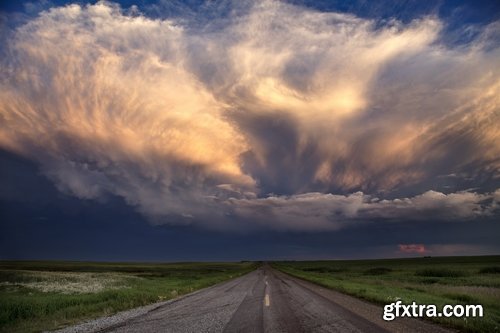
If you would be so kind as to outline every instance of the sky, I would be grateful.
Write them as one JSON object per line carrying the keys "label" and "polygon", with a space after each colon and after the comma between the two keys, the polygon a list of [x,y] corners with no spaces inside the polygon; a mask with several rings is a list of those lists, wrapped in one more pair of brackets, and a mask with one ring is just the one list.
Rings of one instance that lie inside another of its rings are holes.
{"label": "sky", "polygon": [[3,2],[0,7],[0,259],[44,259],[126,261],[270,260],[343,259],[500,254],[500,2],[496,1],[272,1],[79,1],[43,0],[36,2]]}

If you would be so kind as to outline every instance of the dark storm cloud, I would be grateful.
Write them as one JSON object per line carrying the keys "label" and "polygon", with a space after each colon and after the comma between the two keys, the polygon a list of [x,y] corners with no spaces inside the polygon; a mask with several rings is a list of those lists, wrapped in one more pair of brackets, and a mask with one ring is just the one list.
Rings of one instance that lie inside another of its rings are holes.
{"label": "dark storm cloud", "polygon": [[[205,3],[207,21],[195,19],[200,15],[189,6],[170,9],[177,14],[155,19],[144,16],[136,6],[123,11],[117,4],[102,1],[94,5],[53,7],[17,27],[8,36],[0,71],[0,147],[37,162],[42,173],[62,192],[82,199],[99,201],[115,195],[156,224],[192,224],[218,229],[265,228],[280,230],[333,230],[381,219],[391,221],[421,221],[431,216],[440,221],[462,221],[499,215],[500,157],[500,49],[495,38],[500,30],[497,22],[489,23],[467,43],[453,48],[439,39],[445,23],[436,16],[424,16],[414,20],[379,22],[345,13],[321,12],[276,1],[263,1],[238,5]],[[168,11],[168,2],[159,2],[157,11]]]}

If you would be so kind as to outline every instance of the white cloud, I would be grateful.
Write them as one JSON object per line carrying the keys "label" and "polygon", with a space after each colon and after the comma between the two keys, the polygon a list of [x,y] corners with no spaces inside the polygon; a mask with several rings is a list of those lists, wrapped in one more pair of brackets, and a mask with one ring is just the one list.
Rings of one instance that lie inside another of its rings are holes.
{"label": "white cloud", "polygon": [[337,195],[316,193],[288,196],[274,196],[258,199],[231,199],[227,203],[235,217],[245,218],[267,227],[282,230],[336,230],[350,225],[373,222],[379,219],[398,221],[426,221],[430,220],[439,221],[461,221],[498,214],[498,206],[500,202],[497,194],[498,190],[494,193],[459,192],[446,194],[440,192],[430,191],[413,197],[384,200],[359,192],[347,195]]}

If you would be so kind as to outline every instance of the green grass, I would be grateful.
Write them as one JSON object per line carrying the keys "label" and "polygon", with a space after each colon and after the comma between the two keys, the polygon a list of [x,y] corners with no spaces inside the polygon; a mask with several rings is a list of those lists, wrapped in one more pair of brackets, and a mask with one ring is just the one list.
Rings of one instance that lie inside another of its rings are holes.
{"label": "green grass", "polygon": [[272,266],[287,273],[348,294],[379,304],[388,304],[399,298],[406,303],[416,302],[420,304],[435,304],[439,307],[445,304],[479,304],[483,305],[485,317],[481,318],[432,318],[435,322],[467,332],[500,332],[500,256],[482,256],[480,257],[447,257],[371,260],[341,261],[302,261],[274,262]]}
{"label": "green grass", "polygon": [[164,300],[170,299],[219,282],[239,276],[256,268],[258,264],[249,262],[235,263],[183,263],[161,264],[127,263],[62,262],[42,261],[24,262],[0,261],[0,332],[36,332],[64,327],[81,321]]}

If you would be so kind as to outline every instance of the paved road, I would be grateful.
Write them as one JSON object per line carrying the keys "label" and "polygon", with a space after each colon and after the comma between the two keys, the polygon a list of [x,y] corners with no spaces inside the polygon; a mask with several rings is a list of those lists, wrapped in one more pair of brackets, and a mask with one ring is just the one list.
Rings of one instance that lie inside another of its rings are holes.
{"label": "paved road", "polygon": [[98,332],[295,332],[450,332],[432,324],[412,319],[398,319],[389,323],[381,320],[382,308],[346,295],[320,287],[277,271],[267,266],[257,270],[239,278],[219,284],[157,308],[140,316],[121,322]]}

